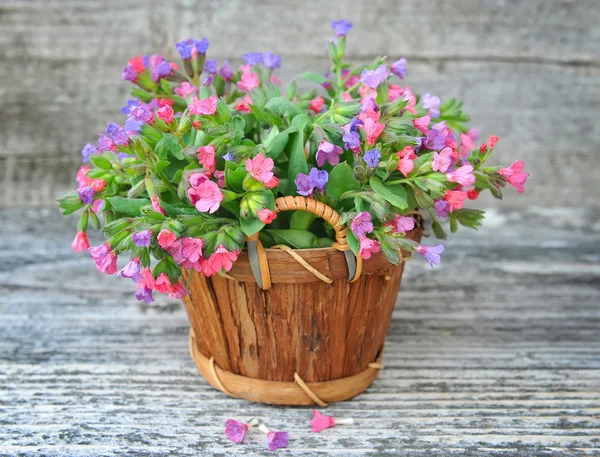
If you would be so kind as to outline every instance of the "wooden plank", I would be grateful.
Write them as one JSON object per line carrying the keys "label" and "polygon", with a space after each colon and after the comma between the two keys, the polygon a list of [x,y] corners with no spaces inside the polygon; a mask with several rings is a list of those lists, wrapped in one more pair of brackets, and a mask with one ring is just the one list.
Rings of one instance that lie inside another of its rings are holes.
{"label": "wooden plank", "polygon": [[356,425],[335,427],[316,435],[309,430],[310,408],[274,408],[229,398],[210,387],[199,377],[187,351],[188,322],[182,304],[162,298],[156,305],[138,304],[133,297],[134,285],[125,280],[98,274],[87,256],[71,252],[69,246],[76,222],[48,209],[0,211],[0,376],[0,455],[104,456],[122,454],[136,456],[199,455],[265,456],[265,436],[250,431],[245,445],[232,445],[223,433],[225,419],[257,417],[273,428],[285,429],[292,435],[286,456],[360,456],[385,455],[428,456],[469,455],[474,456],[597,455],[600,449],[600,346],[597,335],[600,330],[600,211],[592,209],[532,209],[525,211],[492,211],[480,232],[459,231],[447,244],[441,264],[433,270],[419,257],[407,265],[386,345],[384,369],[372,387],[353,401],[332,405],[326,413],[339,417],[354,417]]}

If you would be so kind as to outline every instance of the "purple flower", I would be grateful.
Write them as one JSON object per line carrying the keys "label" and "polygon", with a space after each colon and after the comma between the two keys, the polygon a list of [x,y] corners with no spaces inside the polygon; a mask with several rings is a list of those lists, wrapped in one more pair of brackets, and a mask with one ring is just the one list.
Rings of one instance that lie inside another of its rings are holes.
{"label": "purple flower", "polygon": [[383,64],[372,70],[363,70],[361,73],[361,82],[366,84],[373,89],[376,89],[378,86],[386,81],[389,75],[389,71],[387,67]]}
{"label": "purple flower", "polygon": [[289,435],[287,432],[279,431],[269,431],[267,435],[268,441],[268,446],[271,451],[274,451],[280,448],[283,448],[287,446],[289,439]]}
{"label": "purple flower", "polygon": [[223,65],[219,70],[219,74],[227,81],[231,81],[232,80],[234,75],[230,65],[227,60],[224,60]]}
{"label": "purple flower", "polygon": [[137,258],[132,258],[128,263],[118,274],[123,277],[132,279],[135,283],[139,282],[141,278],[140,267],[140,260]]}
{"label": "purple flower", "polygon": [[90,158],[90,156],[98,152],[98,150],[94,144],[90,143],[89,143],[84,146],[84,147],[81,152],[83,162],[88,162]]}
{"label": "purple flower", "polygon": [[407,65],[407,59],[405,58],[400,58],[400,59],[391,64],[390,68],[392,73],[402,79],[403,79],[407,72],[406,63]]}
{"label": "purple flower", "polygon": [[448,217],[448,215],[451,209],[451,206],[447,201],[443,200],[436,200],[434,204],[434,207],[437,214],[440,218],[444,218]]}
{"label": "purple flower", "polygon": [[129,143],[129,138],[127,134],[127,131],[118,125],[114,123],[108,123],[105,131],[105,135],[111,139],[115,145],[120,146],[125,146]]}
{"label": "purple flower", "polygon": [[112,139],[111,139],[107,136],[103,134],[100,134],[99,137],[98,141],[97,148],[99,151],[112,151],[116,150],[115,144],[114,143]]}
{"label": "purple flower", "polygon": [[328,174],[326,170],[320,170],[313,167],[309,173],[309,178],[316,189],[316,190],[320,192],[324,192],[326,185],[328,181]]}
{"label": "purple flower", "polygon": [[378,164],[381,158],[381,154],[379,152],[377,148],[370,150],[365,153],[364,158],[365,161],[369,167],[373,168],[377,167]]}
{"label": "purple flower", "polygon": [[358,126],[363,124],[361,120],[356,117],[354,117],[351,122],[341,127],[344,132],[342,139],[345,143],[345,148],[348,150],[352,150],[354,151],[360,149],[360,135],[358,132]]}
{"label": "purple flower", "polygon": [[172,71],[170,64],[164,58],[160,62],[152,66],[152,71],[151,75],[153,82],[157,82],[163,77],[169,75]]}
{"label": "purple flower", "polygon": [[125,130],[130,133],[131,132],[137,132],[141,131],[142,126],[144,122],[135,119],[131,117],[129,117],[126,121],[125,126]]}
{"label": "purple flower", "polygon": [[314,184],[312,179],[307,175],[303,173],[298,173],[295,179],[298,194],[304,196],[311,196],[313,192],[314,188]]}
{"label": "purple flower", "polygon": [[140,301],[145,301],[146,303],[150,303],[154,301],[152,294],[152,289],[144,287],[140,287],[142,288],[138,288],[137,292],[135,294],[136,299]]}
{"label": "purple flower", "polygon": [[265,66],[271,69],[281,68],[281,61],[282,59],[280,55],[274,54],[270,52],[267,52],[263,53],[263,62]]}
{"label": "purple flower", "polygon": [[223,157],[224,160],[226,161],[230,161],[234,162],[235,161],[235,157],[234,156],[231,152],[227,152]]}
{"label": "purple flower", "polygon": [[440,109],[439,109],[441,101],[439,97],[432,95],[429,93],[425,93],[421,98],[422,107],[427,110],[429,110],[430,115],[432,119],[440,117]]}
{"label": "purple flower", "polygon": [[186,60],[191,58],[194,51],[199,54],[205,54],[207,49],[209,45],[209,41],[207,38],[203,38],[200,40],[190,39],[179,42],[175,45],[177,51],[182,59]]}
{"label": "purple flower", "polygon": [[347,20],[342,19],[340,20],[331,22],[331,26],[335,32],[338,37],[343,37],[347,35],[347,34],[353,26],[352,22],[347,21]]}
{"label": "purple flower", "polygon": [[339,163],[340,158],[339,157],[343,152],[342,148],[327,141],[322,141],[319,146],[318,150],[316,154],[316,161],[318,166],[323,166],[327,161],[332,167]]}
{"label": "purple flower", "polygon": [[427,149],[434,151],[439,151],[445,146],[445,142],[446,138],[444,133],[436,129],[432,129],[428,134],[425,140],[424,144]]}
{"label": "purple flower", "polygon": [[134,120],[146,123],[152,123],[154,119],[153,113],[150,109],[149,106],[141,102],[140,104],[131,110],[130,115]]}
{"label": "purple flower", "polygon": [[214,74],[217,72],[218,66],[218,61],[215,59],[207,59],[204,66],[204,71],[207,73]]}
{"label": "purple flower", "polygon": [[144,231],[137,232],[132,235],[132,239],[135,245],[139,247],[149,247],[150,245],[152,235],[152,231],[150,230],[142,230]]}
{"label": "purple flower", "polygon": [[139,105],[140,101],[139,99],[130,99],[125,106],[122,107],[120,111],[122,114],[129,115],[132,109],[137,106]]}
{"label": "purple flower", "polygon": [[85,187],[81,187],[77,189],[78,194],[80,199],[86,204],[93,204],[95,192],[92,187],[87,186]]}
{"label": "purple flower", "polygon": [[119,160],[121,160],[129,158],[135,158],[136,156],[131,154],[125,153],[120,153],[117,155]]}
{"label": "purple flower", "polygon": [[257,53],[253,52],[251,53],[247,53],[242,56],[245,61],[248,65],[257,65],[263,62],[263,57],[261,53]]}
{"label": "purple flower", "polygon": [[226,427],[225,432],[228,438],[235,443],[238,444],[242,442],[249,428],[247,424],[232,419],[226,420]]}
{"label": "purple flower", "polygon": [[373,232],[373,224],[371,220],[371,216],[368,212],[364,211],[357,214],[353,219],[351,225],[352,232],[359,238],[365,237],[367,233]]}
{"label": "purple flower", "polygon": [[444,246],[440,244],[440,245],[434,247],[432,246],[426,246],[420,245],[415,248],[418,253],[422,254],[429,262],[432,269],[434,264],[440,264],[440,255],[444,250]]}
{"label": "purple flower", "polygon": [[122,75],[123,80],[129,81],[133,82],[136,81],[138,75],[134,68],[130,65],[129,65],[124,68]]}
{"label": "purple flower", "polygon": [[379,106],[378,106],[374,97],[366,97],[368,98],[364,98],[361,102],[361,112],[365,112],[370,110],[374,111],[378,111],[379,110]]}

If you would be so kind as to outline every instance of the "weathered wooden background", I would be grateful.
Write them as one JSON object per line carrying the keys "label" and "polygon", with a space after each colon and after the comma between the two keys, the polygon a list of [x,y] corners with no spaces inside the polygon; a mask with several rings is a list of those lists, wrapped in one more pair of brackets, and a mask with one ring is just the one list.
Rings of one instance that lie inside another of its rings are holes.
{"label": "weathered wooden background", "polygon": [[591,191],[599,177],[600,125],[598,119],[600,100],[600,2],[596,0],[441,0],[416,2],[411,0],[330,1],[232,0],[130,0],[0,0],[0,207],[52,205],[57,195],[73,186],[73,175],[79,163],[81,147],[103,130],[107,121],[123,121],[119,108],[126,101],[129,86],[119,78],[126,61],[134,55],[161,52],[174,57],[173,44],[180,38],[208,36],[211,40],[210,57],[222,59],[240,56],[243,52],[272,50],[284,56],[283,82],[304,70],[326,71],[325,45],[330,35],[329,20],[346,17],[356,24],[350,35],[349,53],[354,61],[368,61],[381,53],[394,58],[405,56],[409,61],[408,82],[419,91],[430,91],[443,97],[460,96],[485,137],[495,133],[502,139],[497,152],[504,164],[523,157],[532,176],[528,192],[512,205],[600,205],[599,200]]}

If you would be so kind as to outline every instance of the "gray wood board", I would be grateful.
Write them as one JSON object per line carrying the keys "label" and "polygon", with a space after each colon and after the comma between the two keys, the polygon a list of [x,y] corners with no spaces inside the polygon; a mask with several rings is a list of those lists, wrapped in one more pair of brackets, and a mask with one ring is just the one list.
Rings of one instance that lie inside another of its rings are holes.
{"label": "gray wood board", "polygon": [[76,222],[49,210],[3,210],[0,219],[0,456],[47,456],[238,456],[269,455],[261,432],[249,433],[246,444],[235,446],[224,435],[225,419],[258,417],[274,429],[285,429],[292,435],[288,449],[278,453],[286,456],[359,455],[372,456],[599,455],[600,448],[600,211],[533,208],[526,211],[492,211],[480,232],[462,230],[447,244],[441,265],[432,270],[421,257],[408,264],[387,340],[383,370],[373,386],[354,400],[329,406],[326,413],[357,420],[354,426],[339,426],[314,435],[310,430],[311,408],[270,407],[230,398],[209,386],[198,374],[187,350],[188,323],[182,304],[164,299],[152,306],[140,305],[134,300],[132,282],[98,274],[88,256],[71,252],[69,246]]}
{"label": "gray wood board", "polygon": [[[429,91],[445,98],[456,96],[463,98],[476,127],[482,127],[483,139],[493,133],[500,137],[497,162],[508,165],[517,158],[523,158],[532,176],[528,192],[514,203],[518,206],[572,204],[598,206],[598,200],[591,191],[600,177],[595,162],[600,146],[600,126],[595,121],[600,100],[600,4],[594,0],[567,2],[559,0],[523,2],[460,0],[413,3],[409,1],[327,2],[326,12],[322,2],[233,1],[221,2],[195,1],[156,2],[138,1],[37,1],[0,3],[0,96],[0,207],[51,205],[60,194],[73,186],[73,175],[79,163],[79,152],[85,143],[95,140],[108,121],[124,121],[118,110],[126,101],[129,86],[119,78],[127,59],[137,54],[162,52],[174,58],[173,43],[182,38],[206,35],[211,39],[210,57],[238,59],[243,52],[271,50],[283,54],[285,64],[280,76],[284,84],[303,71],[326,71],[325,44],[330,36],[329,19],[346,16],[356,24],[349,38],[348,50],[353,62],[367,62],[378,54],[409,58],[407,82],[419,92]],[[489,198],[484,205],[496,205]],[[302,88],[312,87],[301,81]]]}

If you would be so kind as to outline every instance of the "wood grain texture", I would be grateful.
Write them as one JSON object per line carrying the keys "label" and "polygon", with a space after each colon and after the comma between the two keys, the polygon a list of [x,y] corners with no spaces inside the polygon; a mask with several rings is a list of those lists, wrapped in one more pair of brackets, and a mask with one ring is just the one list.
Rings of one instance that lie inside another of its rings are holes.
{"label": "wood grain texture", "polygon": [[[270,50],[284,55],[283,83],[305,70],[327,71],[324,45],[329,37],[328,22],[335,17],[347,17],[355,23],[348,48],[353,61],[365,61],[379,54],[410,59],[407,82],[419,92],[429,91],[445,98],[459,95],[485,138],[491,134],[499,135],[498,161],[506,164],[523,157],[531,174],[531,190],[513,203],[518,206],[579,204],[597,206],[599,201],[589,192],[600,177],[594,165],[600,148],[600,128],[595,119],[600,101],[600,4],[595,0],[564,1],[455,0],[422,2],[377,0],[370,2],[328,2],[326,13],[318,0],[301,2],[177,0],[173,2],[97,0],[80,1],[35,0],[0,3],[0,96],[0,207],[52,205],[60,193],[71,188],[82,145],[95,140],[108,121],[124,121],[118,110],[126,101],[129,88],[119,77],[126,60],[135,54],[159,52],[174,56],[173,43],[179,39],[203,35],[211,38],[211,58],[234,58],[244,52]],[[559,180],[570,183],[568,194],[554,184]],[[257,24],[262,33],[255,33],[248,23]],[[497,204],[488,199],[482,203],[488,206]]]}
{"label": "wood grain texture", "polygon": [[407,266],[386,342],[383,370],[373,385],[356,399],[328,407],[329,415],[355,418],[356,424],[310,433],[311,408],[270,407],[229,398],[203,381],[188,354],[188,319],[180,303],[161,299],[155,306],[136,303],[131,282],[98,274],[88,256],[72,253],[69,247],[77,223],[48,210],[6,210],[0,213],[0,433],[0,456],[259,456],[268,454],[263,435],[250,433],[245,445],[237,446],[227,440],[223,431],[225,419],[258,417],[273,428],[286,429],[291,435],[289,449],[278,453],[294,457],[343,456],[560,456],[599,455],[600,447],[600,211],[592,209],[533,208],[526,211],[491,211],[479,232],[461,230],[446,245],[442,263],[433,270],[419,257]]}

